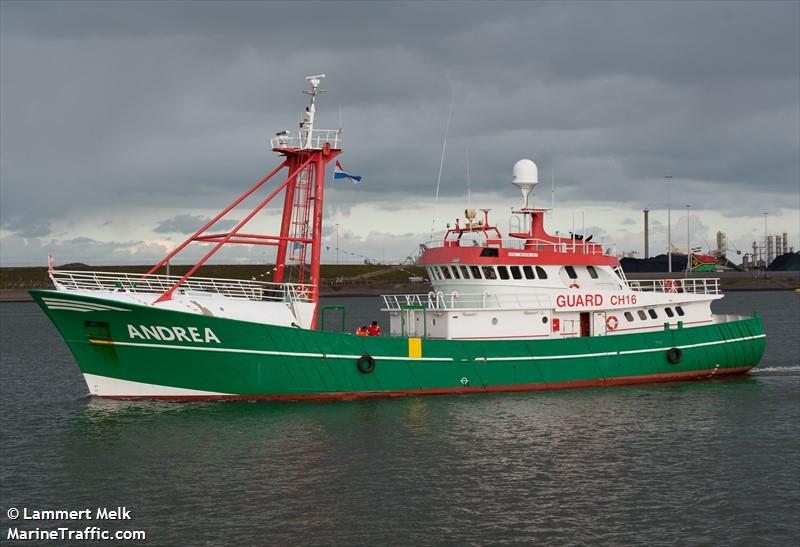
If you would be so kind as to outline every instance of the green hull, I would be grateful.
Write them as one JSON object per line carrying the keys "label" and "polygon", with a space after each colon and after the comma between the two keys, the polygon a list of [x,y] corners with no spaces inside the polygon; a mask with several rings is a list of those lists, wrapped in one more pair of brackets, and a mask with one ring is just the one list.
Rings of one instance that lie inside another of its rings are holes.
{"label": "green hull", "polygon": [[[421,394],[542,390],[696,379],[744,372],[755,366],[762,356],[765,343],[764,329],[758,316],[704,326],[622,335],[546,340],[478,341],[414,339],[395,337],[357,337],[350,334],[287,328],[120,303],[63,292],[32,290],[31,294],[60,331],[84,374],[92,394],[122,397],[224,397],[286,399],[342,399]],[[356,362],[366,354],[374,359],[374,370],[364,373]],[[42,298],[55,298],[80,304],[48,305]]]}

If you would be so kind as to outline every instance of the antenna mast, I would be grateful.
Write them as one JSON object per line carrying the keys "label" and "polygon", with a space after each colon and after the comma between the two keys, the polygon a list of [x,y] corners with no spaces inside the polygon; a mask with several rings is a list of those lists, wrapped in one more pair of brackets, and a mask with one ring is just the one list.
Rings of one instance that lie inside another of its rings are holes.
{"label": "antenna mast", "polygon": [[[316,98],[325,91],[319,88],[323,74],[307,77],[311,89],[302,91],[311,98],[301,122],[299,132],[293,135],[286,131],[279,132],[271,141],[272,150],[284,157],[282,163],[240,196],[142,276],[140,282],[153,274],[193,242],[216,244],[187,273],[164,292],[154,303],[170,300],[175,291],[225,244],[269,245],[277,247],[274,278],[275,283],[292,282],[282,289],[296,292],[300,299],[315,304],[311,327],[316,328],[320,280],[320,266],[325,166],[341,153],[341,130],[315,130]],[[229,231],[213,231],[215,225],[229,213],[261,189],[285,167],[288,171],[286,179],[281,182]],[[280,235],[270,235],[242,229],[283,190],[284,200]]]}
{"label": "antenna mast", "polygon": [[434,208],[431,229],[430,239],[433,240],[433,234],[434,232],[440,185],[442,173],[447,141],[454,103],[455,96],[453,92],[450,105],[446,124],[446,128],[444,137],[439,169],[437,180]]}

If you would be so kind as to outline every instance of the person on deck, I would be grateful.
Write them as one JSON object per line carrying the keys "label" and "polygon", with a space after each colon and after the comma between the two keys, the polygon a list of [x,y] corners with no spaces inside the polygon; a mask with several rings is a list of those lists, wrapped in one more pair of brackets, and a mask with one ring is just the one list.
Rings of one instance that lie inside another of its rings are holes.
{"label": "person on deck", "polygon": [[373,321],[371,325],[369,326],[368,331],[368,335],[371,336],[379,336],[383,333],[377,321]]}
{"label": "person on deck", "polygon": [[368,330],[369,332],[368,326],[364,325],[358,328],[357,327],[355,334],[358,336],[368,336]]}

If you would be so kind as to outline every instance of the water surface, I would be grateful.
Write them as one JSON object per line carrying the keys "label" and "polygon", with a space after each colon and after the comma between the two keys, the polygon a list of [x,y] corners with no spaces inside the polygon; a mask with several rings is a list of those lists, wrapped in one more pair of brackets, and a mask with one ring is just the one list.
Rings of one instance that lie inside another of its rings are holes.
{"label": "water surface", "polygon": [[[10,525],[31,529],[37,524],[8,520],[7,508],[74,508],[127,505],[134,519],[108,529],[146,529],[148,545],[507,544],[791,545],[800,539],[800,341],[800,296],[790,292],[732,293],[714,307],[720,313],[760,311],[769,337],[763,361],[751,375],[726,380],[538,393],[427,397],[335,403],[207,402],[191,403],[110,401],[90,398],[73,359],[52,325],[33,303],[0,303],[2,418],[0,422],[0,530],[4,539]],[[348,327],[386,317],[375,312],[377,298],[339,298],[326,301],[327,305],[348,304]]]}

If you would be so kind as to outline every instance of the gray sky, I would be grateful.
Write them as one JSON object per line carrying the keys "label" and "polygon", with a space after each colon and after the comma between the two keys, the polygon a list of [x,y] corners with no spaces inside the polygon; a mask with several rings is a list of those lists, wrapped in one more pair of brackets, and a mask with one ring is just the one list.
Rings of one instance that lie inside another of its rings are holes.
{"label": "gray sky", "polygon": [[[94,264],[151,263],[278,162],[267,141],[279,129],[295,129],[305,103],[303,76],[326,72],[318,128],[336,128],[341,107],[345,139],[344,168],[365,178],[360,186],[328,181],[326,244],[333,248],[338,227],[341,248],[359,255],[388,259],[405,256],[429,236],[434,215],[436,230],[463,213],[466,200],[466,153],[469,149],[472,207],[493,207],[495,220],[506,230],[510,205],[519,205],[519,193],[510,183],[513,162],[525,156],[538,162],[543,181],[537,193],[549,205],[551,172],[556,174],[556,212],[547,222],[552,230],[571,231],[574,209],[584,210],[588,231],[626,251],[642,249],[641,208],[652,208],[653,251],[666,251],[666,174],[672,175],[673,239],[686,246],[686,205],[691,204],[690,239],[706,248],[720,228],[743,251],[764,234],[764,212],[768,212],[769,231],[787,231],[795,248],[800,236],[800,12],[799,2],[323,2],[3,2],[0,6],[0,202],[3,265],[44,264],[50,251],[59,263],[79,261]],[[438,207],[432,207],[450,96],[455,97]],[[262,261],[272,259],[264,250],[238,247],[220,257],[220,261]],[[255,226],[274,227],[277,211]]]}

